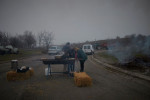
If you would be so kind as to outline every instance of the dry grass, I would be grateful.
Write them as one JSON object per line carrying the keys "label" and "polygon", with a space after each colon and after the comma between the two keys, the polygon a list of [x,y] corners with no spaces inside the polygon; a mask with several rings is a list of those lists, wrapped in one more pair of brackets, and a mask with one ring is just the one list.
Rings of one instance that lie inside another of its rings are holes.
{"label": "dry grass", "polygon": [[27,50],[19,49],[19,54],[10,54],[0,55],[0,63],[12,60],[13,59],[20,59],[26,57],[30,57],[30,56],[42,54],[41,51],[42,50]]}

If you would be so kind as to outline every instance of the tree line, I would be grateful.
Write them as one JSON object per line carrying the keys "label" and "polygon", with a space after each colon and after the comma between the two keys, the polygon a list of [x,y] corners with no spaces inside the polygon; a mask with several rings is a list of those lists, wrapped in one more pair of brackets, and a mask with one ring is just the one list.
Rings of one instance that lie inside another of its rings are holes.
{"label": "tree line", "polygon": [[51,45],[54,38],[54,36],[53,32],[42,31],[37,34],[35,34],[31,31],[26,30],[23,34],[21,34],[11,35],[10,33],[6,32],[0,31],[0,46],[4,46],[11,45],[14,47],[21,48],[34,48],[38,46],[39,47],[46,47],[44,48],[48,49],[50,45]]}

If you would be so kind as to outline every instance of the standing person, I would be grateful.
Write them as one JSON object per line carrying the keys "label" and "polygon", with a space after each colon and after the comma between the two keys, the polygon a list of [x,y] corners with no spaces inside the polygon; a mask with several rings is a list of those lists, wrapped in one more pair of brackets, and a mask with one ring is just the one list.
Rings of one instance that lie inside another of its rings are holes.
{"label": "standing person", "polygon": [[[70,64],[69,64],[68,68],[68,72],[70,72],[70,76],[73,76],[75,65],[75,61],[73,62]],[[67,57],[71,59],[69,60],[73,59],[71,60],[75,60],[75,51],[71,46],[71,49],[69,51],[69,57]]]}
{"label": "standing person", "polygon": [[69,56],[69,52],[71,48],[70,46],[70,42],[67,42],[65,46],[64,44],[64,48],[63,46],[62,51],[64,52],[64,56],[67,58]]}
{"label": "standing person", "polygon": [[80,62],[80,72],[83,72],[84,70],[84,64],[87,59],[87,55],[84,53],[82,49],[76,48],[75,47],[75,51],[77,52],[77,57]]}
{"label": "standing person", "polygon": [[[64,58],[68,58],[69,56],[70,46],[70,42],[65,43],[67,44],[62,48],[62,50],[64,53]],[[63,69],[66,74],[67,72],[67,64],[64,64],[64,69]]]}

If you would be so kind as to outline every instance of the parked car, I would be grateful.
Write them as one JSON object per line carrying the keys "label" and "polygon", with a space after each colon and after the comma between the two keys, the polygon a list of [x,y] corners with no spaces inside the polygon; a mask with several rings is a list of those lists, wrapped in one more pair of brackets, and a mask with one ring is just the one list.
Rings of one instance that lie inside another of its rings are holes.
{"label": "parked car", "polygon": [[59,54],[62,50],[63,49],[59,46],[51,46],[48,50],[48,54],[51,54],[49,55],[54,54]]}
{"label": "parked car", "polygon": [[6,52],[6,48],[5,50],[4,46],[0,46],[0,55],[4,55]]}
{"label": "parked car", "polygon": [[6,51],[10,54],[18,54],[19,52],[18,48],[14,48],[13,46],[9,45],[4,48],[8,50]]}
{"label": "parked car", "polygon": [[92,45],[90,44],[85,44],[82,46],[82,50],[87,54],[94,54],[94,50]]}
{"label": "parked car", "polygon": [[0,53],[1,55],[8,54],[18,54],[19,52],[18,48],[14,48],[13,46],[9,45],[5,47],[4,46],[0,46]]}

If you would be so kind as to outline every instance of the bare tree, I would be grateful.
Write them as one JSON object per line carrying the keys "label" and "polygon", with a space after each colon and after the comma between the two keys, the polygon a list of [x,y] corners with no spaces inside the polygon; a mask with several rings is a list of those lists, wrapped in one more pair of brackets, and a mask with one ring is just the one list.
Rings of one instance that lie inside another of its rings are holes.
{"label": "bare tree", "polygon": [[24,37],[24,41],[26,44],[27,49],[28,48],[33,48],[31,47],[35,46],[36,42],[35,38],[32,32],[30,31],[25,31],[23,35]]}
{"label": "bare tree", "polygon": [[26,46],[26,44],[24,40],[25,40],[23,35],[17,35],[16,37],[18,41],[18,46],[17,47],[21,48],[25,48]]}
{"label": "bare tree", "polygon": [[14,47],[19,47],[19,43],[21,43],[19,38],[16,36],[12,37],[9,38],[10,44]]}
{"label": "bare tree", "polygon": [[9,44],[9,33],[0,31],[0,45],[1,45],[5,46]]}
{"label": "bare tree", "polygon": [[37,35],[39,47],[43,46],[42,45],[42,40],[44,35],[43,32],[39,32],[41,33],[37,33],[39,34]]}
{"label": "bare tree", "polygon": [[53,32],[50,32],[44,31],[38,34],[40,35],[37,37],[39,37],[39,41],[40,45],[42,44],[43,45],[47,48],[45,49],[48,49],[50,45],[51,45],[54,38]]}

